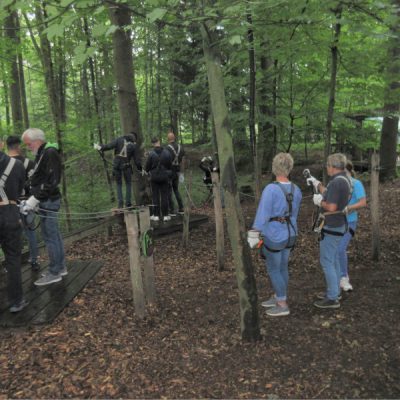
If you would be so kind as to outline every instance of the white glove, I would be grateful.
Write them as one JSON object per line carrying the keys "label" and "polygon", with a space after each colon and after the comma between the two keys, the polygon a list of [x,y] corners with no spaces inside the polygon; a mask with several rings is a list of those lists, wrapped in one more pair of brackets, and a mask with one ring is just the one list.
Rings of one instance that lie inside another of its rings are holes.
{"label": "white glove", "polygon": [[306,181],[308,186],[314,185],[313,186],[316,191],[318,191],[318,186],[322,183],[314,177],[312,176],[310,176]]}
{"label": "white glove", "polygon": [[93,146],[94,149],[100,151],[102,150],[102,148],[98,143],[94,143]]}
{"label": "white glove", "polygon": [[143,176],[147,175],[147,173],[145,169],[143,168],[141,171],[141,175]]}
{"label": "white glove", "polygon": [[323,199],[323,198],[322,194],[314,194],[313,197],[313,202],[316,206],[321,207],[321,203]]}
{"label": "white glove", "polygon": [[203,157],[201,160],[202,164],[203,163],[207,160],[207,157]]}
{"label": "white glove", "polygon": [[250,247],[250,248],[254,248],[257,246],[261,239],[260,238],[260,232],[255,230],[249,230],[247,233],[247,241]]}
{"label": "white glove", "polygon": [[25,201],[21,202],[21,206],[20,207],[21,213],[25,215],[29,212],[32,211],[36,211],[40,202],[41,201],[37,199],[33,196],[31,196]]}
{"label": "white glove", "polygon": [[179,183],[182,183],[183,184],[185,179],[184,178],[184,174],[183,173],[179,173]]}

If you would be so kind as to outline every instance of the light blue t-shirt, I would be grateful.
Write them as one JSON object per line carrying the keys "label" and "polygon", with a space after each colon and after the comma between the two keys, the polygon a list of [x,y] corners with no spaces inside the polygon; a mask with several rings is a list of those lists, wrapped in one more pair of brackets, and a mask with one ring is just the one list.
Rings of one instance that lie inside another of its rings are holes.
{"label": "light blue t-shirt", "polygon": [[[353,178],[350,179],[352,179],[353,189],[352,196],[349,202],[349,206],[350,205],[354,204],[360,201],[361,199],[366,197],[366,193],[363,185],[361,181],[357,179]],[[347,218],[348,222],[356,222],[358,219],[358,213],[357,211],[353,211],[347,215]]]}
{"label": "light blue t-shirt", "polygon": [[[288,228],[286,223],[282,223],[278,221],[270,221],[271,218],[285,216],[288,210],[288,204],[284,194],[279,186],[281,184],[286,193],[290,193],[291,187],[290,182],[286,183],[281,183],[277,184],[269,184],[264,188],[258,207],[255,219],[253,224],[253,228],[261,232],[264,237],[267,237],[275,242],[284,242],[288,240]],[[302,195],[300,189],[294,184],[291,219],[291,224],[294,228],[296,232],[291,232],[292,235],[297,232],[297,218],[299,211]]]}

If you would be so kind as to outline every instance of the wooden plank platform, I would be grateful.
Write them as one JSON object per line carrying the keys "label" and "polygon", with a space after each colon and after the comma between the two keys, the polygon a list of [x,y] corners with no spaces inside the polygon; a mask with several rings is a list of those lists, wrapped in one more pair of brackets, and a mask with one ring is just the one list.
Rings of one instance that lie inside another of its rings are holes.
{"label": "wooden plank platform", "polygon": [[[170,219],[172,220],[165,222],[157,222],[151,221],[151,226],[153,229],[153,236],[157,237],[179,231],[182,231],[183,227],[183,215],[178,215]],[[189,228],[191,229],[195,228],[202,224],[208,221],[208,216],[204,215],[196,214],[190,214]]]}
{"label": "wooden plank platform", "polygon": [[7,277],[5,271],[1,271],[0,282],[0,327],[14,327],[38,324],[43,324],[52,322],[56,317],[65,307],[84,287],[87,283],[99,270],[103,265],[101,261],[67,261],[68,274],[59,282],[50,285],[38,287],[33,284],[48,267],[43,265],[41,272],[32,272],[29,266],[24,266],[22,275],[24,295],[25,299],[29,301],[28,305],[25,309],[18,313],[13,314],[8,311],[7,289],[6,284]]}

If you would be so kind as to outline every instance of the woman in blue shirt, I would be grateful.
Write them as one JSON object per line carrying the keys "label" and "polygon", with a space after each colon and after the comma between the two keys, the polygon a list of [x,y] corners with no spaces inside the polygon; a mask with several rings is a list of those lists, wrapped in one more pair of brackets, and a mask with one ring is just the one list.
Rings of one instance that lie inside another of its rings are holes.
{"label": "woman in blue shirt", "polygon": [[350,242],[356,231],[358,216],[357,210],[367,206],[366,195],[364,187],[360,180],[354,178],[355,173],[351,161],[348,161],[346,165],[346,169],[352,178],[352,196],[347,207],[347,212],[348,230],[342,238],[339,245],[338,252],[340,267],[341,278],[340,283],[340,287],[345,291],[351,291],[353,288],[349,281],[348,270],[348,264],[347,249]]}
{"label": "woman in blue shirt", "polygon": [[[287,153],[279,153],[273,158],[272,171],[276,178],[276,182],[269,184],[264,188],[258,207],[251,233],[260,236],[263,240],[262,252],[265,257],[266,269],[275,293],[270,299],[263,302],[262,306],[267,308],[266,313],[271,316],[282,316],[290,314],[287,302],[288,272],[288,261],[293,241],[297,235],[297,218],[302,197],[300,189],[289,181],[288,177],[294,165],[292,156]],[[252,246],[250,238],[249,245]]]}

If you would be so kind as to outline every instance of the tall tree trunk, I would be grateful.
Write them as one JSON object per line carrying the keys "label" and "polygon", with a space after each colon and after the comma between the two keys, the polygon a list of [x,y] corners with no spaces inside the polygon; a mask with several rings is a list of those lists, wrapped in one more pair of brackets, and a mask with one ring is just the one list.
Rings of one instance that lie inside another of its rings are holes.
{"label": "tall tree trunk", "polygon": [[380,154],[380,160],[381,166],[380,179],[385,180],[397,177],[396,176],[397,144],[398,140],[400,103],[400,44],[399,38],[400,32],[400,0],[392,0],[392,4],[394,8],[396,17],[391,29],[393,34],[389,44],[387,78],[387,88],[385,93],[384,116],[381,133]]}
{"label": "tall tree trunk", "polygon": [[161,32],[162,28],[160,22],[157,25],[157,61],[156,68],[157,66],[156,75],[156,84],[157,106],[157,129],[158,135],[162,135],[162,124],[161,101]]}
{"label": "tall tree trunk", "polygon": [[251,261],[250,250],[246,242],[245,222],[243,216],[238,192],[233,150],[233,144],[230,129],[229,119],[222,73],[220,52],[215,37],[215,33],[206,22],[201,25],[201,32],[203,40],[203,49],[206,63],[210,94],[211,104],[216,131],[221,181],[224,190],[227,220],[228,232],[232,248],[239,290],[242,339],[250,341],[260,339],[257,299],[257,292],[253,266]]}
{"label": "tall tree trunk", "polygon": [[[137,132],[138,145],[141,157],[143,153],[141,148],[142,140],[142,136],[139,111],[135,81],[135,76],[132,51],[131,32],[129,28],[131,21],[131,14],[121,5],[108,5],[109,16],[112,24],[118,27],[113,34],[114,62],[114,69],[116,81],[118,89],[117,95],[122,133],[126,134],[132,131]],[[137,206],[143,204],[145,192],[145,181],[143,177],[138,174],[134,174],[139,184],[132,186]]]}
{"label": "tall tree trunk", "polygon": [[[331,48],[331,72],[330,79],[329,100],[327,117],[326,126],[326,130],[324,151],[324,155],[325,161],[330,153],[331,149],[331,145],[332,129],[334,109],[335,104],[336,88],[337,79],[338,61],[338,46],[340,35],[341,29],[341,25],[340,20],[342,13],[342,7],[340,3],[334,11],[337,21],[334,27],[334,37],[333,42]],[[327,172],[324,167],[323,174],[325,183],[327,180]]]}

